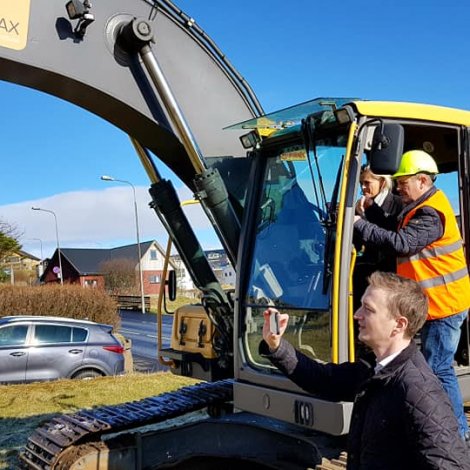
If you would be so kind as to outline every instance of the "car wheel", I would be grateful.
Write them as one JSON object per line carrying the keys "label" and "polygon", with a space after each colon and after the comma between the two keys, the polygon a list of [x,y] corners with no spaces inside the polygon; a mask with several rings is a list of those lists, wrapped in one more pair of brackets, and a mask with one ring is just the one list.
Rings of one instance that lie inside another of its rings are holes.
{"label": "car wheel", "polygon": [[72,377],[74,379],[89,379],[103,376],[104,375],[99,372],[94,370],[89,369],[87,370],[83,370],[79,372]]}

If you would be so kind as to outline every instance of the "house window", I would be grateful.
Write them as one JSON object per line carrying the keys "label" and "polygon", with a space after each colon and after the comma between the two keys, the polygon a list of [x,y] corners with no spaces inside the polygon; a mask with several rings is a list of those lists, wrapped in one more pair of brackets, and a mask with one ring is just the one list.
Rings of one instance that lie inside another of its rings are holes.
{"label": "house window", "polygon": [[150,258],[151,260],[155,260],[159,259],[157,257],[157,250],[150,250]]}
{"label": "house window", "polygon": [[159,275],[151,275],[150,274],[149,279],[150,284],[159,284],[161,280],[161,276]]}
{"label": "house window", "polygon": [[84,285],[85,287],[89,287],[96,288],[97,286],[97,280],[93,279],[87,279],[84,281]]}

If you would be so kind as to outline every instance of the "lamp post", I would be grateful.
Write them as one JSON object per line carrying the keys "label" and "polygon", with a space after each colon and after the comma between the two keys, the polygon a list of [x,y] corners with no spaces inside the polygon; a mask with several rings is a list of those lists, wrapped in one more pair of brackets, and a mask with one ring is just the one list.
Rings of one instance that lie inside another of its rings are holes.
{"label": "lamp post", "polygon": [[145,306],[145,301],[144,288],[142,266],[142,256],[141,249],[139,232],[138,211],[137,207],[135,187],[130,181],[118,179],[107,175],[104,175],[100,177],[101,180],[111,182],[118,182],[130,185],[132,189],[133,193],[134,209],[135,217],[136,233],[138,256],[138,264],[140,283],[141,300],[142,310],[143,315],[146,313]]}
{"label": "lamp post", "polygon": [[37,238],[29,238],[31,239],[27,239],[27,241],[38,241],[40,244],[41,262],[43,259],[43,244],[41,239]]}
{"label": "lamp post", "polygon": [[[53,215],[54,217],[55,223],[56,239],[57,245],[57,249],[59,261],[59,265],[60,281],[61,285],[63,285],[63,275],[61,259],[61,255],[59,239],[57,217],[54,211],[41,208],[37,207],[33,207],[30,209],[37,211],[41,211],[49,213]],[[42,242],[41,244],[41,251],[42,249]]]}
{"label": "lamp post", "polygon": [[27,241],[38,241],[40,244],[40,262],[37,267],[37,274],[39,278],[43,275],[44,271],[44,264],[43,259],[44,261],[43,252],[43,244],[41,239],[37,238],[29,238],[31,239],[27,239]]}

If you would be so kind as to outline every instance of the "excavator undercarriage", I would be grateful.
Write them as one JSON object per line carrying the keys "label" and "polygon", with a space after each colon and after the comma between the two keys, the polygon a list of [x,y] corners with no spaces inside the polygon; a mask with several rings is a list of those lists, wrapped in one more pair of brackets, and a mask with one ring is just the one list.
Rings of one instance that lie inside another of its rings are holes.
{"label": "excavator undercarriage", "polygon": [[[215,382],[203,382],[196,385],[135,402],[89,410],[83,410],[71,415],[63,415],[50,421],[39,427],[29,439],[28,443],[20,458],[29,468],[44,469],[69,469],[71,464],[79,456],[89,454],[91,449],[94,455],[98,449],[102,452],[106,447],[102,441],[95,442],[104,435],[164,421],[208,407],[215,409],[231,401],[233,396],[231,380]],[[119,451],[119,460],[126,460],[130,450],[126,447],[123,451]],[[118,467],[114,466],[97,468],[135,468],[132,466]],[[112,452],[110,448],[105,453],[114,456],[116,452]],[[135,459],[135,454],[129,458]]]}

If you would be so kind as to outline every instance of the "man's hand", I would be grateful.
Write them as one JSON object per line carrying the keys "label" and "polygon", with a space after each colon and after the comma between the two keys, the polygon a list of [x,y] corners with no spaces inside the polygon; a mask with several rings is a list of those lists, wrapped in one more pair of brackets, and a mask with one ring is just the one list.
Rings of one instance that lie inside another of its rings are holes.
{"label": "man's hand", "polygon": [[[276,309],[272,308],[267,308],[263,314],[264,315],[263,334],[263,338],[268,345],[271,352],[274,352],[279,347],[281,338],[285,331],[287,327],[289,316],[288,314],[283,314],[279,313]],[[271,333],[270,324],[270,316],[271,314],[275,315],[276,313],[278,316],[279,330],[279,334]]]}

